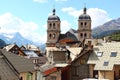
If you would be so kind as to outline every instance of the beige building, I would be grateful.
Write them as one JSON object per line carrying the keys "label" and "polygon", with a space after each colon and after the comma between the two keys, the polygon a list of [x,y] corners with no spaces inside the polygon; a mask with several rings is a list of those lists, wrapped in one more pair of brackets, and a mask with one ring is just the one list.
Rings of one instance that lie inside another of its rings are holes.
{"label": "beige building", "polygon": [[34,64],[30,60],[23,57],[19,56],[15,54],[13,54],[9,52],[8,52],[5,50],[0,50],[0,80],[36,80],[36,73],[34,68]]}
{"label": "beige building", "polygon": [[67,45],[68,42],[80,42],[85,39],[91,39],[91,18],[87,13],[87,9],[86,6],[83,10],[83,14],[80,15],[78,19],[78,29],[76,30],[72,29],[65,33],[66,34],[61,34],[61,22],[59,17],[55,14],[56,10],[54,9],[53,8],[53,13],[52,15],[48,17],[47,24],[47,39],[46,46],[49,47],[53,47],[58,46],[56,47],[62,46],[62,47]]}
{"label": "beige building", "polygon": [[103,79],[116,80],[120,79],[120,42],[109,42],[105,43],[102,43],[95,46],[94,45],[93,52],[90,54],[87,64],[89,64],[89,67],[90,77],[98,78],[99,79]]}

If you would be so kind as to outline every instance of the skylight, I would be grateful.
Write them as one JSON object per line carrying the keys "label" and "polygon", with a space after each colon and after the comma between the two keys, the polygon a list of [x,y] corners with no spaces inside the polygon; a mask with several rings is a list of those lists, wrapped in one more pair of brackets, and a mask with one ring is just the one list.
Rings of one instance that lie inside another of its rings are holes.
{"label": "skylight", "polygon": [[103,65],[104,66],[108,66],[109,62],[107,61],[105,61]]}
{"label": "skylight", "polygon": [[111,57],[116,57],[117,56],[117,52],[111,52],[110,58]]}
{"label": "skylight", "polygon": [[100,57],[103,55],[103,52],[97,52],[97,56]]}

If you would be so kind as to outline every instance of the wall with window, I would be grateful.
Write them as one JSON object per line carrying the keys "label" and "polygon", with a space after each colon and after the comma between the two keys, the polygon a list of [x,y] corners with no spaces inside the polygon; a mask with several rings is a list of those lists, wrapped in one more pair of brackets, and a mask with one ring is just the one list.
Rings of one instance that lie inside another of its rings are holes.
{"label": "wall with window", "polygon": [[20,78],[21,76],[23,80],[35,80],[36,79],[35,72],[28,72],[24,73],[20,73]]}

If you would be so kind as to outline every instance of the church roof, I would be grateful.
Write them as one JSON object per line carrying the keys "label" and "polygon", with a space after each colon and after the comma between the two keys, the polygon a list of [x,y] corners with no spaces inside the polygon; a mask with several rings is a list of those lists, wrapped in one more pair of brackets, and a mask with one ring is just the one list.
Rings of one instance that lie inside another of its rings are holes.
{"label": "church roof", "polygon": [[74,41],[78,41],[77,34],[78,34],[76,30],[72,29],[69,30],[69,31],[64,34],[60,34],[59,40],[66,39],[72,39]]}
{"label": "church roof", "polygon": [[91,17],[87,14],[87,10],[86,6],[83,10],[83,15],[82,13],[79,17],[79,20],[91,20]]}
{"label": "church roof", "polygon": [[53,9],[53,14],[52,15],[48,17],[48,21],[55,20],[56,21],[60,21],[60,19],[55,13],[55,11],[57,10]]}

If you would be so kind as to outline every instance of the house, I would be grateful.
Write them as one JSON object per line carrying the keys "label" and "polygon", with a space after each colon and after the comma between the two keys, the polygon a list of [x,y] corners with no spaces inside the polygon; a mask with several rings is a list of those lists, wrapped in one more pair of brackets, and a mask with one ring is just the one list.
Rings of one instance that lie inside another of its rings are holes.
{"label": "house", "polygon": [[13,53],[20,56],[26,56],[26,54],[19,48],[17,44],[10,44],[6,45],[3,49],[4,49],[9,52]]}
{"label": "house", "polygon": [[40,48],[34,45],[28,44],[27,45],[23,45],[20,47],[23,51],[27,51],[27,50],[35,52],[38,56],[39,54],[40,56],[41,52]]}
{"label": "house", "polygon": [[55,66],[56,65],[50,64],[47,62],[46,64],[40,67],[40,70],[43,74],[42,80],[61,80],[61,73],[60,68]]}
{"label": "house", "polygon": [[94,78],[103,79],[116,80],[120,79],[120,42],[106,42],[99,44],[95,46],[94,45],[93,52],[90,54],[87,64],[89,64],[89,73],[90,77]]}
{"label": "house", "polygon": [[0,79],[3,80],[35,80],[35,76],[36,78],[35,73],[34,64],[30,60],[23,57],[19,56],[15,54],[11,54],[11,52],[7,52],[6,50],[1,50],[0,48]]}

